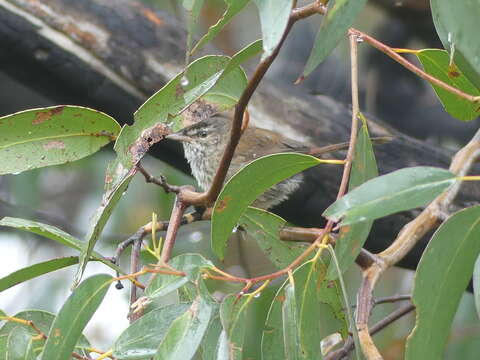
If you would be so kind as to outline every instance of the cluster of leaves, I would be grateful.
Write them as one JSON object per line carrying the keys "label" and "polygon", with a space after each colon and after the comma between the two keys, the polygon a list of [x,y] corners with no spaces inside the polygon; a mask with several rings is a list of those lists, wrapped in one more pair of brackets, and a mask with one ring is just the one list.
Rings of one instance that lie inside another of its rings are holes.
{"label": "cluster of leaves", "polygon": [[[118,272],[123,271],[107,261],[93,249],[108,219],[136,171],[136,165],[153,143],[161,139],[167,123],[174,129],[181,128],[189,107],[195,103],[207,104],[218,111],[233,107],[245,88],[248,79],[239,64],[263,51],[262,58],[269,56],[277,46],[289,21],[294,0],[253,0],[258,8],[262,29],[262,41],[256,41],[233,56],[206,56],[196,60],[142,105],[134,115],[135,124],[121,128],[110,116],[94,110],[75,106],[61,106],[25,111],[0,118],[0,174],[17,173],[35,168],[74,161],[94,153],[114,139],[117,158],[107,168],[105,193],[84,242],[52,226],[23,219],[3,218],[0,225],[25,230],[48,238],[79,251],[79,256],[51,260],[24,268],[0,279],[0,291],[49,272],[78,263],[77,287],[56,315],[38,311],[21,312],[12,317],[0,313],[0,320],[8,320],[0,329],[0,353],[11,359],[69,359],[73,351],[79,354],[90,351],[90,345],[81,332],[102,301],[113,280],[109,275],[95,275],[79,283],[87,261],[101,261]],[[425,167],[406,168],[379,177],[367,126],[364,122],[358,135],[348,194],[331,205],[324,213],[325,218],[342,222],[336,248],[330,257],[324,255],[321,248],[290,273],[273,298],[265,321],[262,338],[262,359],[317,359],[324,355],[319,342],[328,335],[336,332],[345,340],[352,322],[345,310],[349,308],[342,284],[342,273],[352,265],[370,232],[373,220],[401,211],[423,206],[461,180],[445,169]],[[218,271],[210,261],[197,254],[184,254],[170,260],[169,265],[186,275],[156,275],[144,290],[147,301],[175,292],[179,295],[177,303],[153,309],[129,326],[114,343],[110,354],[118,359],[190,359],[200,355],[203,359],[241,359],[247,325],[247,313],[260,289],[245,295],[228,294],[220,301],[212,295],[211,285],[203,279]],[[434,234],[417,270],[413,300],[417,308],[417,324],[407,343],[407,359],[440,358],[461,295],[470,279],[475,260],[480,252],[480,207],[476,206],[454,213]],[[272,185],[323,161],[306,155],[296,154],[276,154],[253,161],[228,181],[215,204],[211,225],[212,249],[219,258],[223,258],[227,240],[235,226],[239,225],[254,238],[268,259],[280,270],[289,266],[306,248],[301,245],[290,245],[279,240],[279,231],[287,222],[272,213],[249,207],[256,197]],[[469,22],[479,10],[469,3],[452,5],[449,1],[432,0],[432,9],[439,34],[449,53],[442,50],[424,50],[416,52],[426,71],[438,78],[472,95],[478,95],[480,65],[477,54],[479,49]],[[331,51],[344,36],[366,1],[331,0],[303,74],[307,76]],[[248,0],[225,0],[227,8],[223,16],[191,50],[191,37],[204,1],[184,0],[184,5],[189,14],[189,53],[197,50],[214,38],[225,25],[247,5]],[[478,116],[478,104],[467,103],[442,89],[434,87],[440,99],[451,114],[464,121]],[[462,23],[454,17],[462,14]]]}

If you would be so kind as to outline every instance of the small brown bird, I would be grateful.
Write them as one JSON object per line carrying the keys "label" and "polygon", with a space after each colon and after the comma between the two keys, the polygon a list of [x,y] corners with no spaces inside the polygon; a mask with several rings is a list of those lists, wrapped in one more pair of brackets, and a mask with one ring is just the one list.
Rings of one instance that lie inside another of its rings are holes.
{"label": "small brown bird", "polygon": [[[168,139],[182,142],[186,158],[190,164],[193,175],[202,189],[207,192],[213,180],[224,150],[229,140],[232,121],[226,115],[219,113],[167,136]],[[317,156],[324,153],[340,150],[349,147],[347,143],[333,145],[320,148],[308,147],[296,141],[284,137],[277,133],[267,130],[249,126],[244,132],[237,147],[227,175],[227,179],[253,160],[266,155],[283,152],[298,152]],[[300,173],[275,185],[257,199],[252,206],[268,209],[287,199],[300,185],[303,177]]]}
{"label": "small brown bird", "polygon": [[[232,121],[224,113],[219,113],[167,136],[168,139],[182,142],[186,157],[192,170],[193,175],[202,189],[206,191],[210,188],[224,150],[229,140]],[[227,180],[240,169],[252,161],[262,156],[284,152],[295,152],[317,156],[330,152],[348,148],[348,143],[337,144],[321,147],[309,147],[296,141],[282,136],[272,131],[249,126],[244,132],[236,149],[227,176]],[[260,208],[269,209],[287,199],[301,184],[304,176],[300,173],[273,186],[257,199],[252,205]]]}

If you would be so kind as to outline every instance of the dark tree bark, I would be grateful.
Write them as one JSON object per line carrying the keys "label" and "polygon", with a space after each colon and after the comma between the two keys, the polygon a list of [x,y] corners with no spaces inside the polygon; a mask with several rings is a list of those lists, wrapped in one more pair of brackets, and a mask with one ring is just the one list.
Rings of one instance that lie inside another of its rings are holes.
{"label": "dark tree bark", "polygon": [[[0,0],[0,71],[46,97],[42,106],[63,103],[85,105],[107,112],[123,123],[131,122],[132,114],[141,103],[182,69],[184,55],[185,33],[182,25],[169,15],[154,11],[135,1],[85,0],[79,1],[57,0]],[[348,141],[351,112],[348,107],[330,98],[306,95],[293,88],[283,87],[264,81],[251,103],[252,122],[258,126],[273,129],[293,138],[319,145]],[[375,148],[380,171],[384,173],[407,166],[426,165],[448,168],[451,152],[402,135],[377,120],[370,122],[372,136],[394,135],[396,140]],[[322,224],[321,214],[326,205],[331,204],[339,184],[339,168],[318,167],[307,173],[309,181],[292,200],[277,208],[281,215],[300,225],[317,226]],[[367,248],[374,251],[384,248],[392,241],[400,228],[414,213],[408,212],[377,221]],[[162,143],[161,158],[185,170],[186,166],[179,148]],[[459,198],[461,205],[478,200],[480,191],[472,185],[465,188]],[[421,253],[419,248],[413,251],[403,264],[411,268],[415,267]],[[25,102],[25,109],[33,105]],[[0,86],[2,93],[9,90]]]}

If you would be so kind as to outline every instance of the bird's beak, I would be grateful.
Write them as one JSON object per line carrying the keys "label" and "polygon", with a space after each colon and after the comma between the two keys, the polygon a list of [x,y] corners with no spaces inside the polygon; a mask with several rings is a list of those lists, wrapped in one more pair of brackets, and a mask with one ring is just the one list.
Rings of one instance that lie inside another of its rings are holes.
{"label": "bird's beak", "polygon": [[191,142],[191,138],[182,134],[181,132],[177,132],[166,136],[166,140],[167,139],[180,142]]}

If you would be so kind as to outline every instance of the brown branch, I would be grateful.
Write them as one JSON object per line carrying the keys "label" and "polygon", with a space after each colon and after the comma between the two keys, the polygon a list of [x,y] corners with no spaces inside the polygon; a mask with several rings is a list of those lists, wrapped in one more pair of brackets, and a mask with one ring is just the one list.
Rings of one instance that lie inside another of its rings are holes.
{"label": "brown branch", "polygon": [[[371,327],[371,334],[374,335],[386,327],[415,309],[415,306],[411,303],[394,311],[381,320]],[[342,348],[331,353],[323,358],[326,360],[340,360],[347,357],[350,352],[354,349],[355,345],[353,339],[350,337],[345,343]]]}
{"label": "brown branch", "polygon": [[[459,181],[438,197],[428,206],[423,210],[419,216],[404,226],[397,237],[388,248],[376,256],[376,261],[363,271],[361,286],[357,295],[357,326],[363,352],[368,360],[376,359],[382,359],[382,358],[371,337],[368,327],[368,321],[373,302],[373,291],[377,281],[386,269],[394,265],[404,257],[425,234],[432,229],[432,227],[442,220],[445,210],[453,200],[460,188],[461,182]],[[480,155],[480,131],[479,129],[470,142],[464,147],[456,153],[452,160],[449,170],[458,176],[464,176],[475,162]]]}
{"label": "brown branch", "polygon": [[157,185],[163,188],[166,193],[179,193],[181,189],[181,187],[179,186],[171,185],[167,183],[166,178],[162,175],[158,178],[157,178],[152,175],[142,166],[140,162],[139,162],[136,166],[140,173],[144,176],[147,183],[152,183]]}
{"label": "brown branch", "polygon": [[362,39],[394,60],[403,66],[423,79],[437,86],[470,102],[480,102],[480,96],[475,96],[466,93],[436,78],[422,70],[407,60],[390,47],[368,35],[356,29],[351,28],[348,33]]}
{"label": "brown branch", "polygon": [[327,11],[327,7],[321,2],[317,0],[316,1],[312,3],[302,7],[293,9],[291,14],[291,18],[295,21],[296,21],[318,14],[325,15]]}
{"label": "brown branch", "polygon": [[[131,263],[130,267],[131,273],[137,273],[140,269],[139,259],[144,235],[135,240],[132,248],[131,257]],[[130,285],[130,304],[129,309],[137,300],[137,287],[136,283],[132,281]],[[138,311],[140,312],[130,313],[129,319],[130,323],[132,323],[142,316],[144,312]],[[136,280],[136,278],[133,279]]]}
{"label": "brown branch", "polygon": [[183,215],[188,205],[187,203],[183,201],[177,196],[175,202],[172,212],[169,224],[165,238],[165,242],[162,250],[160,263],[166,263],[169,261],[178,230],[180,226]]}

